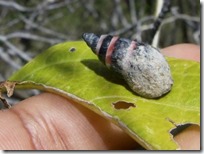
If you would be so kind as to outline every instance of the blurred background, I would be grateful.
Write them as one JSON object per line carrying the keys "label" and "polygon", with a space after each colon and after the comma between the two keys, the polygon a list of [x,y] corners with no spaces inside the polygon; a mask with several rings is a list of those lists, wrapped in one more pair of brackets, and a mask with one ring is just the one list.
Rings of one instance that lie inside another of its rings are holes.
{"label": "blurred background", "polygon": [[[154,27],[154,23],[163,5],[164,0],[31,0],[0,0],[0,81],[6,80],[10,75],[38,54],[55,44],[66,41],[81,40],[82,33],[87,32],[93,32],[99,34],[110,34],[150,43],[153,38],[152,34],[152,30]],[[200,45],[200,1],[196,0],[169,0],[170,3],[169,10],[162,16],[160,29],[157,31],[158,35],[154,39],[153,46],[161,48],[180,43],[192,43]],[[27,97],[27,93],[20,93],[17,97]],[[31,91],[28,95],[38,93]]]}

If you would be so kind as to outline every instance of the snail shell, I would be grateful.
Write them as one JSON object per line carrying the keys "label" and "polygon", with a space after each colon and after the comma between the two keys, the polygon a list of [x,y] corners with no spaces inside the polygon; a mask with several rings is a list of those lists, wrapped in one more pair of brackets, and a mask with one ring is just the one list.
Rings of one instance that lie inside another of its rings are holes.
{"label": "snail shell", "polygon": [[119,38],[118,36],[104,35],[99,36],[92,33],[84,33],[82,37],[87,44],[98,57],[102,63],[103,63],[109,68],[120,74],[134,92],[139,95],[146,98],[155,98],[160,97],[170,91],[173,84],[173,82],[169,66],[163,55],[161,54],[159,50],[147,44],[138,42],[123,38]]}

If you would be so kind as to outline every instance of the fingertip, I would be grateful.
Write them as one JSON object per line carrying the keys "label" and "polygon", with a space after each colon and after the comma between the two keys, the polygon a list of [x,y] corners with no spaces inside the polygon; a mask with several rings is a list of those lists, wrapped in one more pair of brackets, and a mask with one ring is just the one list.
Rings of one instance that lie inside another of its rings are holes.
{"label": "fingertip", "polygon": [[178,58],[189,60],[193,60],[199,62],[200,62],[200,46],[193,44],[179,44],[171,46],[161,49],[161,52],[166,56]]}
{"label": "fingertip", "polygon": [[[190,126],[180,133],[174,137],[174,139],[178,144],[179,145],[181,150],[200,150],[200,126],[196,125],[192,125]],[[186,141],[191,141],[189,142]]]}

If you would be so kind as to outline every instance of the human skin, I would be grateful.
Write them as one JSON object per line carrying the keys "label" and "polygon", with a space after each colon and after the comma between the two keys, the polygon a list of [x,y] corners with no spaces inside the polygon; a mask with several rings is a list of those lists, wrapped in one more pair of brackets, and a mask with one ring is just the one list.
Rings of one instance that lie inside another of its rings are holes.
{"label": "human skin", "polygon": [[[35,150],[33,149],[42,150],[111,150],[109,149],[121,150],[136,149],[141,148],[137,143],[122,130],[119,127],[107,120],[79,104],[55,94],[47,93],[43,93],[36,96],[31,97],[20,102],[13,106],[9,109],[0,111],[0,149],[7,150]],[[200,50],[199,46],[188,44],[179,44],[162,49],[162,53],[167,56],[193,60],[200,62]],[[196,125],[192,125],[174,138],[178,143],[182,149],[200,149],[200,127]]]}

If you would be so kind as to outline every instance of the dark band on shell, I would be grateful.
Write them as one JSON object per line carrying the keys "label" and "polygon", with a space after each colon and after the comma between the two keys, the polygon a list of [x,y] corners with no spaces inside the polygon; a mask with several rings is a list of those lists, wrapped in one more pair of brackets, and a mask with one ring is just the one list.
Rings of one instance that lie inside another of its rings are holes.
{"label": "dark band on shell", "polygon": [[161,54],[159,50],[147,44],[138,42],[136,41],[123,38],[119,38],[118,36],[104,35],[99,36],[92,33],[84,33],[82,37],[87,44],[98,57],[102,63],[103,63],[109,68],[120,74],[124,79],[132,90],[139,95],[148,98],[155,98],[160,97],[170,91],[173,84],[173,82],[169,66],[163,55]]}

